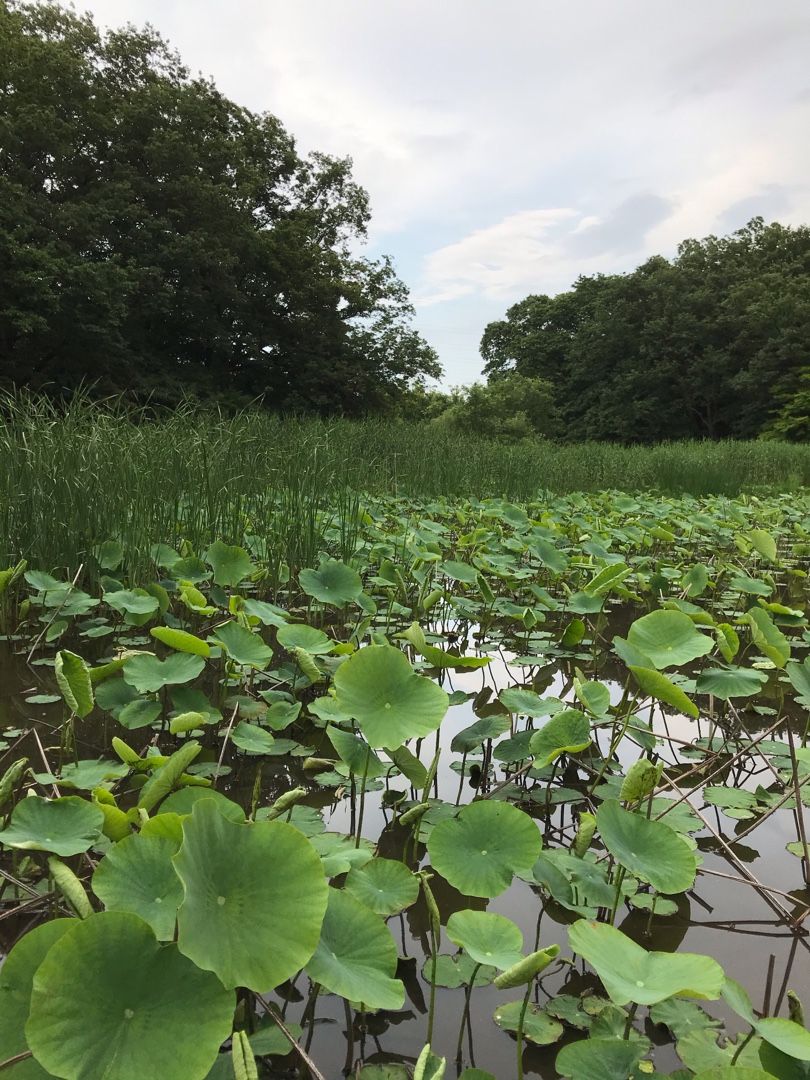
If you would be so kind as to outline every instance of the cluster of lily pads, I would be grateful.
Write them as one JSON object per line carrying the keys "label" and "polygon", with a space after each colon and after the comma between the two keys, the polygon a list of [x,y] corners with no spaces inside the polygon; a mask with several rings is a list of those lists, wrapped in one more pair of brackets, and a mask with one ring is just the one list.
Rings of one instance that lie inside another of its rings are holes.
{"label": "cluster of lily pads", "polygon": [[[473,1062],[470,1004],[485,985],[507,993],[492,1020],[513,1043],[498,1079],[525,1075],[528,1047],[551,1047],[557,1075],[578,1080],[624,1080],[665,1075],[703,1080],[788,1080],[810,1076],[810,1039],[796,994],[788,1016],[764,1016],[711,956],[650,949],[615,926],[622,911],[644,912],[648,923],[669,917],[706,869],[696,837],[712,832],[732,866],[805,949],[810,854],[802,807],[810,804],[810,635],[805,614],[810,501],[806,496],[694,500],[608,494],[545,499],[521,507],[501,500],[365,500],[350,561],[333,559],[342,523],[324,517],[319,566],[299,569],[269,562],[259,523],[248,521],[242,541],[195,552],[179,538],[154,545],[150,579],[130,581],[118,539],[100,542],[77,573],[16,566],[0,573],[0,617],[8,646],[24,661],[35,724],[1,732],[6,770],[0,780],[0,904],[20,932],[0,971],[0,1068],[14,1078],[218,1080],[283,1075],[284,1060],[316,1079],[325,1075],[310,1053],[319,995],[343,999],[347,1045],[345,1072],[366,1080],[439,1080],[453,1064],[465,1080],[488,1078]],[[426,930],[424,1050],[407,1062],[366,1060],[365,1043],[376,1018],[402,1011],[414,978],[391,930],[399,916],[421,909]],[[792,879],[773,889],[755,879],[711,824],[708,812],[723,814],[743,836],[776,814],[793,822]],[[485,907],[517,882],[537,901],[537,932],[529,942],[516,922]],[[659,1072],[649,1025],[668,1032],[681,1066]],[[461,1026],[448,1038],[443,1001],[461,1002]],[[493,662],[508,669],[512,681],[496,691],[485,679]],[[350,829],[328,830],[326,812],[345,806]],[[739,1019],[725,1032],[712,1008],[715,1001]],[[563,940],[547,940],[553,922],[568,924]],[[295,1022],[287,1006],[305,1001]]]}

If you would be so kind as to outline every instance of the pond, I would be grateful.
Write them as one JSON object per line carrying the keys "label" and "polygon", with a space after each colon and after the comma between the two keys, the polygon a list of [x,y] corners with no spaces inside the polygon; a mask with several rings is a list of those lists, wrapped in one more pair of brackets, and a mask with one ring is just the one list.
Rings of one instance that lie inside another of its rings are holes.
{"label": "pond", "polygon": [[[236,1024],[250,1036],[262,1077],[307,1075],[304,1056],[275,1053],[261,1002],[270,1002],[323,1076],[409,1077],[427,1041],[453,1077],[473,1068],[503,1079],[517,1075],[514,1003],[527,988],[497,989],[492,979],[509,964],[482,965],[474,988],[468,986],[478,953],[458,917],[470,911],[502,915],[520,930],[519,954],[559,945],[559,954],[531,980],[521,1064],[525,1075],[590,1077],[585,1064],[560,1072],[560,1049],[583,1040],[633,1043],[637,1053],[615,1075],[673,1074],[689,1076],[730,1061],[741,1046],[722,1035],[751,1031],[728,993],[695,1006],[682,996],[664,995],[660,1004],[625,1005],[597,960],[571,949],[572,926],[609,923],[650,952],[710,957],[749,992],[757,1017],[798,1016],[794,1002],[810,993],[810,901],[802,843],[810,766],[806,742],[804,577],[806,508],[779,501],[635,499],[621,513],[594,498],[519,509],[498,500],[417,507],[392,500],[371,506],[352,569],[329,558],[291,581],[261,583],[255,550],[230,548],[229,560],[247,560],[229,576],[218,568],[219,553],[158,554],[153,591],[125,580],[124,566],[106,567],[86,590],[28,573],[8,640],[0,645],[2,767],[27,756],[30,770],[16,795],[71,795],[130,814],[127,831],[143,829],[149,815],[136,813],[148,774],[126,757],[164,755],[200,743],[184,770],[166,789],[166,822],[217,791],[258,821],[273,818],[276,799],[297,790],[295,805],[281,813],[316,848],[334,892],[370,901],[368,890],[387,891],[383,871],[396,861],[412,879],[402,896],[377,909],[396,945],[396,968],[384,977],[404,984],[402,1007],[369,1008],[302,963],[271,992],[241,992]],[[5,952],[45,919],[71,911],[45,863],[48,844],[33,842],[4,846],[0,941]],[[500,888],[475,888],[475,873],[495,873],[498,849],[465,852],[461,832],[449,857],[437,836],[481,804],[519,809],[543,842],[531,865],[513,865]],[[65,856],[95,910],[136,910],[97,887],[98,871],[117,844],[107,831],[76,856]],[[691,866],[686,880],[669,887],[670,847],[622,856],[627,818],[671,824],[664,837]],[[70,701],[69,657],[81,655],[91,673],[113,664],[107,679],[93,678],[94,709]],[[758,1030],[736,1063],[767,1062],[765,1075],[782,1076],[767,1039]],[[194,659],[162,684],[160,668],[139,670],[140,654]],[[430,697],[399,707],[428,682],[448,695],[435,724]],[[381,722],[416,724],[386,750],[374,727]],[[367,648],[382,665],[362,681],[347,675]],[[222,1052],[205,1077],[235,1076],[232,1052]],[[163,625],[209,645],[196,656],[193,643],[149,632]],[[394,649],[409,661],[405,677],[387,666]],[[437,928],[440,959],[434,975],[431,960]],[[332,960],[350,963],[332,942]],[[626,783],[641,776],[635,797]]]}

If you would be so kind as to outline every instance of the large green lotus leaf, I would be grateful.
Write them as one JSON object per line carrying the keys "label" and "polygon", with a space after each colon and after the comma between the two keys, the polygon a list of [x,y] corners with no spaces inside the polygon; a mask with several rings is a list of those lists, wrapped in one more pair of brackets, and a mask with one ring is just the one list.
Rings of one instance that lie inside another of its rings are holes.
{"label": "large green lotus leaf", "polygon": [[510,712],[534,718],[541,718],[555,715],[563,710],[565,704],[556,697],[541,698],[537,693],[521,688],[509,688],[502,691],[499,695],[499,700]]}
{"label": "large green lotus leaf", "polygon": [[703,670],[698,676],[696,683],[696,693],[711,694],[722,700],[729,700],[733,698],[753,696],[760,692],[763,686],[768,680],[767,673],[758,670],[737,667],[721,668],[714,667]]}
{"label": "large green lotus leaf", "polygon": [[337,669],[334,680],[337,707],[354,718],[371,746],[376,748],[389,747],[395,749],[411,738],[427,736],[439,727],[449,707],[448,695],[436,683],[414,672],[405,654],[397,648],[389,645],[371,645],[357,651]]}
{"label": "large green lotus leaf", "polygon": [[651,1005],[675,995],[715,1000],[720,996],[724,977],[722,967],[710,957],[688,953],[649,952],[613,926],[581,919],[569,928],[569,943],[572,949],[586,960],[595,970],[613,1001],[620,1006],[632,1002],[644,1005]]}
{"label": "large green lotus leaf", "polygon": [[122,590],[111,592],[105,592],[103,601],[121,614],[146,615],[151,615],[157,612],[159,608],[159,601],[154,597],[144,591]]}
{"label": "large green lotus leaf", "polygon": [[201,799],[183,825],[184,842],[173,862],[184,887],[184,898],[178,913],[178,944],[181,951],[203,969],[215,972],[226,986],[244,986],[262,993],[274,988],[305,965],[316,948],[327,902],[328,888],[317,852],[298,829],[276,820],[237,824],[222,816],[213,800]]}
{"label": "large green lotus leaf", "polygon": [[790,1057],[803,1061],[810,1061],[810,1031],[796,1022],[784,1018],[772,1017],[760,1020],[755,1025],[758,1034],[768,1043]]}
{"label": "large green lotus leaf", "polygon": [[591,743],[590,721],[583,713],[573,709],[567,709],[552,718],[545,726],[534,734],[530,741],[530,751],[535,757],[535,765],[540,768],[549,764],[565,753],[577,753],[587,748]]}
{"label": "large green lotus leaf", "polygon": [[[29,1014],[34,975],[50,949],[65,933],[76,925],[75,919],[61,918],[41,924],[23,936],[9,953],[0,970],[0,1061],[4,1061],[28,1050],[24,1032],[25,1024]],[[44,1070],[35,1059],[30,1058],[10,1068],[9,1077],[13,1080],[41,1080],[52,1075]]]}
{"label": "large green lotus leaf", "polygon": [[[476,964],[464,951],[453,954],[439,953],[436,957],[436,967],[435,984],[444,988],[453,989],[471,984],[475,973],[475,986],[489,985],[497,975],[497,967]],[[428,955],[423,964],[422,975],[427,982],[431,982],[433,965],[432,956]]]}
{"label": "large green lotus leaf", "polygon": [[104,814],[97,806],[78,796],[68,796],[50,800],[37,796],[31,796],[18,802],[5,829],[0,832],[0,844],[19,849],[48,851],[64,857],[86,852],[99,839],[104,822]]}
{"label": "large green lotus leaf", "polygon": [[450,915],[447,924],[447,936],[457,945],[464,949],[476,963],[494,966],[503,970],[511,967],[522,959],[523,935],[519,927],[509,919],[496,913],[468,910],[461,910]]}
{"label": "large green lotus leaf", "polygon": [[478,577],[478,571],[472,566],[468,564],[450,560],[442,563],[439,567],[439,571],[451,579],[457,581],[467,584],[476,584]]}
{"label": "large green lotus leaf", "polygon": [[117,712],[117,721],[128,730],[136,730],[150,725],[158,719],[162,712],[162,706],[160,702],[152,698],[143,698],[139,697],[130,702]]}
{"label": "large green lotus leaf", "polygon": [[159,941],[173,940],[177,909],[183,897],[182,886],[171,861],[179,845],[167,837],[132,834],[112,846],[93,873],[92,888],[107,910],[130,912],[139,916],[149,924]]}
{"label": "large green lotus leaf", "polygon": [[468,753],[486,741],[497,737],[510,729],[511,725],[510,717],[505,715],[492,715],[480,719],[454,736],[451,742],[451,751],[455,753]]}
{"label": "large green lotus leaf", "polygon": [[293,652],[296,648],[300,648],[315,656],[330,653],[337,643],[328,637],[323,631],[305,624],[285,623],[277,629],[277,641],[289,652]]}
{"label": "large green lotus leaf", "polygon": [[338,606],[342,606],[356,599],[362,591],[362,581],[356,571],[338,560],[331,559],[320,562],[318,570],[304,569],[299,575],[299,582],[305,593],[322,603]]}
{"label": "large green lotus leaf", "polygon": [[660,893],[673,894],[684,891],[693,885],[697,870],[697,863],[694,853],[674,830],[663,821],[648,819],[642,813],[633,813],[623,808],[617,800],[608,800],[599,807],[596,816],[598,830],[605,846],[619,863],[634,876],[650,884]]}
{"label": "large green lotus leaf", "polygon": [[218,628],[213,639],[224,648],[233,661],[241,666],[254,668],[260,670],[266,668],[273,655],[272,649],[266,644],[258,634],[250,631],[235,621],[229,621]]}
{"label": "large green lotus leaf", "polygon": [[366,775],[367,781],[383,775],[387,772],[387,768],[376,754],[371,750],[370,746],[356,735],[330,724],[327,728],[327,735],[339,757],[358,778]]}
{"label": "large green lotus leaf", "polygon": [[555,1066],[559,1075],[577,1080],[625,1080],[632,1075],[635,1067],[644,1056],[644,1045],[636,1040],[626,1040],[614,1038],[592,1038],[580,1040],[563,1048],[556,1058]]}
{"label": "large green lotus leaf", "polygon": [[344,887],[345,891],[377,914],[384,915],[396,914],[415,903],[418,898],[419,888],[418,880],[405,864],[396,860],[384,858],[373,858],[362,866],[354,867],[347,876]]}
{"label": "large green lotus leaf", "polygon": [[760,608],[755,607],[749,610],[746,617],[751,629],[752,640],[773,663],[778,668],[784,668],[791,655],[791,647],[789,641],[782,632],[775,624],[767,612]]}
{"label": "large green lotus leaf", "polygon": [[[550,1016],[534,1003],[530,1004],[525,1014],[523,1028],[524,1038],[536,1045],[550,1045],[558,1041],[563,1033],[563,1024]],[[520,1014],[523,1008],[523,1001],[515,1001],[500,1006],[494,1011],[493,1018],[498,1026],[505,1030],[514,1032],[518,1030]]]}
{"label": "large green lotus leaf", "polygon": [[123,668],[123,679],[140,693],[152,693],[160,690],[167,685],[175,685],[187,683],[199,676],[206,664],[202,657],[186,653],[174,653],[162,661],[153,654],[142,653],[128,658]]}
{"label": "large green lotus leaf", "polygon": [[251,574],[255,568],[247,552],[242,547],[226,545],[220,541],[216,541],[207,550],[204,557],[213,570],[215,584],[225,587],[234,587]]}
{"label": "large green lotus leaf", "polygon": [[676,610],[657,610],[636,620],[630,627],[627,639],[630,645],[649,658],[655,668],[660,669],[683,665],[710,652],[714,644],[712,639],[700,633],[688,615]]}
{"label": "large green lotus leaf", "polygon": [[200,970],[173,945],[160,945],[148,925],[134,914],[107,911],[79,921],[53,945],[34,976],[30,1015],[25,1030],[31,1051],[45,1069],[66,1080],[138,1080],[159,1074],[162,1080],[203,1080],[216,1058],[221,1042],[230,1035],[235,1002],[233,993],[225,989],[214,975]]}
{"label": "large green lotus leaf", "polygon": [[[64,765],[61,770],[58,777],[58,785],[81,790],[91,791],[106,781],[119,779],[127,775],[129,767],[123,763],[110,760],[102,760],[84,759],[77,762],[71,762]],[[48,778],[51,774],[37,774],[37,779],[45,783],[52,782]]]}
{"label": "large green lotus leaf", "polygon": [[496,897],[507,888],[516,872],[528,870],[540,854],[541,838],[535,821],[508,802],[478,801],[465,806],[456,817],[443,820],[432,829],[427,844],[432,865],[448,882],[466,896]]}
{"label": "large green lotus leaf", "polygon": [[630,664],[628,666],[643,692],[660,701],[668,704],[683,714],[695,718],[699,718],[699,710],[695,703],[686,695],[684,691],[659,671],[652,668]]}
{"label": "large green lotus leaf", "polygon": [[374,846],[362,837],[359,845],[356,844],[355,838],[338,833],[321,831],[311,837],[311,843],[321,860],[322,870],[326,877],[330,879],[344,873],[349,873],[353,868],[365,865],[374,855]]}
{"label": "large green lotus leaf", "polygon": [[397,949],[390,932],[380,916],[372,912],[359,901],[344,891],[330,888],[327,908],[318,945],[306,968],[310,978],[331,992],[372,1009],[400,1009],[404,1001],[404,988],[402,982],[394,977],[397,966]]}
{"label": "large green lotus leaf", "polygon": [[762,529],[753,529],[748,534],[748,538],[756,551],[767,560],[775,563],[777,559],[777,545],[776,540],[772,534]]}
{"label": "large green lotus leaf", "polygon": [[230,820],[238,823],[245,821],[245,813],[242,807],[219,792],[209,788],[191,786],[182,788],[170,794],[161,804],[160,808],[157,812],[158,816],[165,814],[190,815],[198,802],[203,799],[213,800],[221,814]]}
{"label": "large green lotus leaf", "polygon": [[714,1067],[696,1074],[693,1080],[778,1080],[773,1074],[757,1068],[743,1067],[736,1065]]}
{"label": "large green lotus leaf", "polygon": [[235,746],[249,754],[262,755],[271,753],[275,740],[272,734],[257,725],[251,724],[246,721],[241,721],[233,730],[231,734],[231,740]]}

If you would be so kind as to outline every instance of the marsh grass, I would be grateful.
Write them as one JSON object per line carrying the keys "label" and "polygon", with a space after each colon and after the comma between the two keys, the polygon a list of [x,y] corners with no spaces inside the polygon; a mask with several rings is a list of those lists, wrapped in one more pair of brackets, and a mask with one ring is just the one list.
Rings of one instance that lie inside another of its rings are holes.
{"label": "marsh grass", "polygon": [[325,530],[331,529],[339,547],[351,552],[359,492],[529,499],[541,492],[658,490],[670,494],[735,494],[753,490],[788,491],[810,483],[810,447],[776,442],[687,442],[645,447],[586,442],[560,445],[542,441],[507,444],[454,435],[434,427],[379,418],[357,421],[277,416],[257,409],[228,416],[190,404],[171,412],[135,411],[116,400],[95,405],[81,396],[57,407],[45,399],[19,395],[0,400],[0,559],[5,566],[24,556],[40,566],[75,571],[99,542],[117,536],[123,543],[130,565],[148,558],[150,544],[186,540],[198,551],[215,538],[241,543],[251,533],[268,545],[269,560],[297,567],[314,564]]}

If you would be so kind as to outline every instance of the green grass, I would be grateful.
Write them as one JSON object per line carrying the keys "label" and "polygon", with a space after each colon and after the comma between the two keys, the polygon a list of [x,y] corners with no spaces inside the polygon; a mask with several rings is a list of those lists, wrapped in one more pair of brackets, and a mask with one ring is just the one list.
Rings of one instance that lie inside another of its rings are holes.
{"label": "green grass", "polygon": [[297,566],[312,565],[326,523],[346,531],[347,548],[359,492],[485,497],[531,498],[541,491],[654,490],[675,494],[733,494],[760,489],[785,492],[810,483],[810,447],[776,442],[689,442],[637,448],[595,443],[560,445],[540,441],[510,445],[450,433],[430,426],[375,419],[360,421],[282,418],[258,411],[229,416],[189,406],[161,416],[130,412],[119,403],[96,406],[78,398],[59,411],[43,399],[19,396],[0,401],[0,560],[5,566],[23,556],[38,565],[75,571],[94,545],[113,536],[121,539],[129,553],[147,555],[150,543],[187,541],[197,549],[214,537],[240,543],[246,531],[267,538],[271,557]]}

